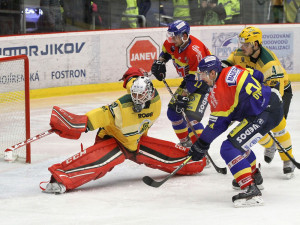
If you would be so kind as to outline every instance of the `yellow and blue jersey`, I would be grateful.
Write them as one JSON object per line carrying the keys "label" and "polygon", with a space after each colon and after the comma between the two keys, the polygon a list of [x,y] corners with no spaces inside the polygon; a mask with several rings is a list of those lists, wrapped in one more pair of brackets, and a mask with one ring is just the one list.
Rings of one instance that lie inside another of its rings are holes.
{"label": "yellow and blue jersey", "polygon": [[263,80],[263,74],[259,71],[250,69],[246,69],[238,66],[224,68],[218,77],[214,86],[210,92],[208,99],[211,109],[211,113],[208,124],[201,135],[201,139],[209,144],[218,136],[226,130],[232,121],[241,121],[245,118],[258,115],[266,108],[269,102],[271,93],[271,88],[262,84]]}

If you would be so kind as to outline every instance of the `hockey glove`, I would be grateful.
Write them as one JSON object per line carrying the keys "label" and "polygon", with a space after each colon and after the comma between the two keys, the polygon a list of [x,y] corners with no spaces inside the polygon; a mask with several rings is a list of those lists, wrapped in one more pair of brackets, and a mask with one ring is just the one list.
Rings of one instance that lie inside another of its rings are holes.
{"label": "hockey glove", "polygon": [[198,83],[198,85],[199,87],[198,87],[196,91],[195,91],[196,93],[205,94],[210,92],[210,88],[206,82],[202,81],[199,82],[201,82],[200,85],[200,87]]}
{"label": "hockey glove", "polygon": [[211,145],[206,143],[200,139],[198,139],[191,147],[191,148],[188,153],[190,157],[191,156],[192,156],[192,160],[195,161],[200,161],[206,154],[209,149],[210,146]]}
{"label": "hockey glove", "polygon": [[156,77],[157,80],[162,81],[166,76],[166,69],[165,62],[159,61],[160,60],[155,60],[153,64],[152,65],[151,70],[152,74]]}
{"label": "hockey glove", "polygon": [[189,100],[189,98],[185,96],[178,95],[176,100],[174,104],[176,112],[178,113],[182,113],[186,108],[188,104]]}
{"label": "hockey glove", "polygon": [[88,117],[85,115],[76,115],[68,112],[56,106],[54,106],[52,110],[51,118],[50,121],[50,125],[51,127],[55,132],[57,134],[61,137],[71,139],[78,139],[81,135],[81,133],[86,131],[87,129],[87,125]]}
{"label": "hockey glove", "polygon": [[147,72],[145,71],[141,68],[130,67],[125,73],[121,79],[119,81],[123,80],[124,81],[123,83],[123,87],[126,88],[127,83],[133,78],[135,78],[141,76],[145,76],[143,75]]}

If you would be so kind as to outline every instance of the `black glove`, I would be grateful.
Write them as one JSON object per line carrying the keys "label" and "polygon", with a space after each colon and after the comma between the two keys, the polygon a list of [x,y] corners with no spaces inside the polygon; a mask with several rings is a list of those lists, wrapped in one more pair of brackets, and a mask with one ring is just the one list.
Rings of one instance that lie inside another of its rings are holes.
{"label": "black glove", "polygon": [[176,100],[174,104],[176,112],[178,113],[182,113],[186,108],[188,104],[189,100],[189,98],[185,96],[178,95]]}
{"label": "black glove", "polygon": [[202,81],[201,82],[200,88],[199,86],[195,92],[197,93],[204,94],[205,94],[210,92],[210,88],[206,82]]}
{"label": "black glove", "polygon": [[188,153],[189,156],[192,156],[192,160],[195,161],[200,161],[206,154],[210,146],[211,145],[204,142],[200,139],[198,139],[191,147]]}
{"label": "black glove", "polygon": [[157,80],[162,81],[166,76],[166,69],[165,62],[159,61],[160,60],[155,60],[153,64],[152,65],[151,70],[152,74],[156,77]]}

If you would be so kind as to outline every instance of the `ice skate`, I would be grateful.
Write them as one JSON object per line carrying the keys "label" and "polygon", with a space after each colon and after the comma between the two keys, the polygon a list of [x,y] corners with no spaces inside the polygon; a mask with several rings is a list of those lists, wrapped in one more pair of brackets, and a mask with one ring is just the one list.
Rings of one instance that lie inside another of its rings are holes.
{"label": "ice skate", "polygon": [[[255,174],[253,176],[254,182],[258,188],[259,190],[263,190],[264,188],[262,184],[263,184],[263,178],[262,176],[259,168],[257,168]],[[240,186],[239,185],[235,179],[233,179],[232,184],[233,189],[238,190],[240,190]]]}
{"label": "ice skate", "polygon": [[245,207],[260,206],[264,204],[264,202],[262,198],[262,195],[255,183],[252,183],[252,184],[247,187],[246,187],[245,191],[234,196],[232,198],[233,203],[235,208]]}
{"label": "ice skate", "polygon": [[275,153],[277,149],[276,143],[274,141],[273,144],[270,148],[265,148],[264,153],[264,158],[265,162],[270,163],[271,163],[272,159],[273,160]]}
{"label": "ice skate", "polygon": [[287,179],[291,179],[295,176],[294,175],[295,166],[291,160],[286,160],[288,161],[283,161],[283,172],[286,176]]}
{"label": "ice skate", "polygon": [[181,141],[178,145],[182,146],[186,148],[191,148],[191,147],[193,144],[189,137],[187,137],[182,141]]}
{"label": "ice skate", "polygon": [[44,193],[48,193],[61,194],[66,192],[66,188],[63,184],[55,182],[51,183],[49,182],[44,189],[40,185],[40,187],[43,191]]}

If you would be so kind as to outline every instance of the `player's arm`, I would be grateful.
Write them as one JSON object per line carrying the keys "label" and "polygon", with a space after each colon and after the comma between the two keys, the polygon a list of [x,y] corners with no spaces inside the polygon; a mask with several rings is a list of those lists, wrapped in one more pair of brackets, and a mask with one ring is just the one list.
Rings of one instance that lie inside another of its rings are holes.
{"label": "player's arm", "polygon": [[282,66],[280,65],[275,65],[270,62],[266,65],[263,71],[262,71],[264,75],[265,79],[264,81],[267,86],[274,87],[279,84],[279,91],[282,97],[284,93],[284,77],[286,72]]}
{"label": "player's arm", "polygon": [[230,120],[229,117],[220,117],[214,116],[211,114],[209,121],[209,123],[205,128],[200,136],[197,140],[191,147],[189,151],[189,155],[192,156],[192,160],[194,161],[198,161],[202,159],[206,154],[210,147],[210,145],[215,138],[216,138],[226,130],[230,124]]}
{"label": "player's arm", "polygon": [[88,118],[88,122],[87,124],[88,130],[93,130],[97,129],[101,127],[105,127],[111,123],[113,120],[114,122],[114,113],[112,108],[113,106],[114,105],[118,103],[114,103],[112,104],[107,106],[103,106],[99,108],[94,109],[86,113],[86,115]]}

